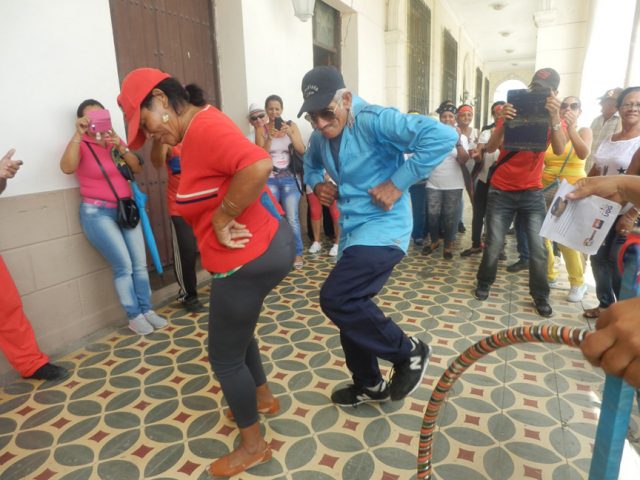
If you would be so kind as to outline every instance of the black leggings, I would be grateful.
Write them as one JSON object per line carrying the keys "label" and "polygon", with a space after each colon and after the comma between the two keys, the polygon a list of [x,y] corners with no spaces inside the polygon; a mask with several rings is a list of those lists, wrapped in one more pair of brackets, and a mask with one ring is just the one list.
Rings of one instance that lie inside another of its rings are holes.
{"label": "black leggings", "polygon": [[212,279],[211,287],[209,325],[209,358],[212,368],[220,383],[224,396],[235,418],[239,428],[246,428],[258,421],[256,388],[267,382],[254,332],[265,297],[291,270],[295,255],[295,244],[292,230],[287,221],[283,219],[275,236],[265,253],[228,277]]}
{"label": "black leggings", "polygon": [[184,301],[193,298],[197,298],[197,288],[196,265],[197,246],[195,237],[192,229],[181,216],[171,216],[172,226],[172,237],[174,260],[174,271],[180,288],[179,292],[178,301]]}
{"label": "black leggings", "polygon": [[486,182],[478,181],[474,192],[473,205],[472,228],[472,248],[479,248],[481,245],[481,237],[486,211],[489,186]]}

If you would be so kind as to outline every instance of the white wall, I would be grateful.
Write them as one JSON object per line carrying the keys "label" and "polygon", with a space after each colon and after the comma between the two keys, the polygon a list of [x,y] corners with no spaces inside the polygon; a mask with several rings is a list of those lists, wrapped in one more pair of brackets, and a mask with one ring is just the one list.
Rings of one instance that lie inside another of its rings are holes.
{"label": "white wall", "polygon": [[125,136],[122,117],[116,102],[119,86],[109,4],[108,0],[74,0],[54,1],[23,0],[0,2],[0,16],[3,25],[0,31],[3,73],[0,77],[3,110],[1,155],[13,146],[17,151],[14,158],[24,160],[24,165],[15,179],[10,181],[4,196],[9,196],[65,189],[76,185],[74,177],[63,175],[59,168],[59,159],[74,131],[75,111],[79,103],[86,98],[94,98],[102,102],[112,113],[114,127],[121,136]]}

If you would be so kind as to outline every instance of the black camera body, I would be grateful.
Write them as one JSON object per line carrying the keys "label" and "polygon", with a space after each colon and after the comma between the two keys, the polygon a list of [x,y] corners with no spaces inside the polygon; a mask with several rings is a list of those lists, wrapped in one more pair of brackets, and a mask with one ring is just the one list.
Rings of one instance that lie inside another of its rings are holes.
{"label": "black camera body", "polygon": [[504,149],[516,151],[547,151],[547,137],[549,125],[549,114],[545,107],[547,97],[552,94],[549,89],[530,90],[526,89],[508,90],[507,97],[507,102],[513,105],[516,111],[516,118],[504,122]]}

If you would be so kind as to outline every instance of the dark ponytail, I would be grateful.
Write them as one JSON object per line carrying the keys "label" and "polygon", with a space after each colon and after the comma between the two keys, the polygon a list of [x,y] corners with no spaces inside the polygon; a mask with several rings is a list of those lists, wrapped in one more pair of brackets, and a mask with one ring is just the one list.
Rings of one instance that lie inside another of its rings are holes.
{"label": "dark ponytail", "polygon": [[[162,91],[167,97],[172,108],[179,113],[183,107],[189,104],[196,106],[202,106],[206,105],[206,101],[204,97],[204,92],[201,88],[194,84],[190,84],[185,87],[174,77],[170,77],[163,80],[154,87]],[[153,92],[150,92],[141,104],[141,107],[150,108],[153,97]]]}
{"label": "dark ponytail", "polygon": [[192,105],[200,107],[205,106],[207,103],[204,91],[198,85],[194,84],[189,84],[184,87],[188,96],[188,100]]}

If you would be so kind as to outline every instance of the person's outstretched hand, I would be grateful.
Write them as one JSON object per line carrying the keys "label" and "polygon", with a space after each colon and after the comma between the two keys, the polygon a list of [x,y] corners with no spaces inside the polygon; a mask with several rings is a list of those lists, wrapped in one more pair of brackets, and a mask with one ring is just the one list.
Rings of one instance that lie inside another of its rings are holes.
{"label": "person's outstretched hand", "polygon": [[12,160],[12,156],[15,154],[15,149],[10,149],[2,158],[0,161],[0,178],[6,180],[14,177],[19,169],[23,163],[21,160]]}

